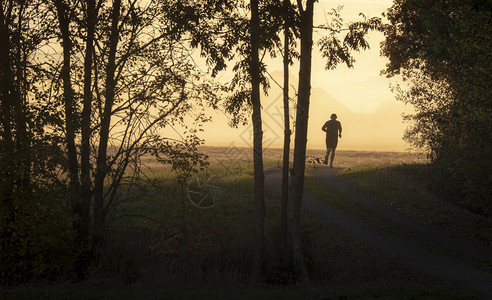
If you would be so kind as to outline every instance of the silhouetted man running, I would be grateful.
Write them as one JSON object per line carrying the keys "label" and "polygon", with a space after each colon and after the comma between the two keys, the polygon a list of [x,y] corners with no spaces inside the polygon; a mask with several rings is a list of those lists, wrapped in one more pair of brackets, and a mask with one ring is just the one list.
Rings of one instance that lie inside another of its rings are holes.
{"label": "silhouetted man running", "polygon": [[[342,138],[341,137],[342,128],[340,122],[336,120],[338,115],[332,114],[329,121],[328,121],[323,125],[322,130],[326,132],[326,144],[327,150],[324,161],[325,166],[328,162],[328,157],[330,157],[330,167],[333,167],[333,162],[335,154],[335,150],[337,146],[338,142],[338,137]],[[331,152],[331,157],[330,155]]]}

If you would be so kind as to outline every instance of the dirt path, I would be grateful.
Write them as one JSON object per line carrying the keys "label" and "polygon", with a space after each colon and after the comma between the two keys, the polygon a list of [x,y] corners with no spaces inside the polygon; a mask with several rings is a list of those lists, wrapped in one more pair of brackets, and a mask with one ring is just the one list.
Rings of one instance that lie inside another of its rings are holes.
{"label": "dirt path", "polygon": [[[406,231],[410,231],[417,235],[421,241],[425,239],[437,245],[443,250],[447,250],[457,254],[451,258],[430,250],[427,243],[420,244],[386,232],[374,225],[357,218],[349,212],[345,211],[311,195],[305,191],[303,201],[303,210],[319,218],[328,225],[338,229],[355,239],[374,249],[394,258],[412,268],[416,269],[450,283],[457,283],[466,288],[483,293],[492,298],[492,253],[469,243],[455,236],[451,236],[439,228],[421,223],[409,216],[389,206],[385,205],[336,176],[341,169],[319,168],[312,171],[314,179],[328,188],[342,195],[349,200],[361,205],[379,217],[387,220]],[[281,168],[273,168],[266,171],[265,184],[270,191],[278,197],[281,193]]]}

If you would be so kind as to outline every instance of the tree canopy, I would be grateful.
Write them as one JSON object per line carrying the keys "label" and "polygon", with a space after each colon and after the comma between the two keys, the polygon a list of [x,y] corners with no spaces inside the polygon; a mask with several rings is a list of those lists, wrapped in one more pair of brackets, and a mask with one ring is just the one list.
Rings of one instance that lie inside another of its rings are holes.
{"label": "tree canopy", "polygon": [[390,24],[385,27],[386,40],[383,44],[382,51],[390,60],[384,73],[390,76],[400,74],[410,82],[409,89],[400,89],[399,98],[415,107],[417,113],[406,117],[415,123],[406,134],[406,138],[412,143],[427,150],[432,160],[442,173],[444,179],[442,190],[448,190],[449,195],[473,209],[491,215],[491,203],[492,141],[490,133],[492,129],[492,91],[489,86],[492,76],[492,2],[478,0],[450,1],[397,0],[387,14]]}

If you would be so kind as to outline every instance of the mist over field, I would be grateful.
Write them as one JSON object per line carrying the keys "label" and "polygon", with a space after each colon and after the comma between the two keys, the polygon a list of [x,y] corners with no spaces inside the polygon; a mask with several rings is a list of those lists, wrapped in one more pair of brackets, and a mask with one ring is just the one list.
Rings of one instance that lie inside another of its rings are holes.
{"label": "mist over field", "polygon": [[[409,124],[403,122],[402,113],[411,113],[411,108],[395,100],[389,89],[387,81],[383,78],[371,78],[366,81],[360,82],[358,90],[348,91],[350,84],[328,85],[326,87],[312,86],[308,133],[308,149],[325,149],[325,136],[321,129],[322,125],[327,121],[332,113],[336,113],[343,129],[342,137],[339,141],[338,149],[343,150],[376,151],[405,151],[409,146],[402,139],[405,130]],[[271,88],[268,95],[262,95],[263,110],[262,110],[264,141],[264,148],[281,148],[283,144],[283,114],[282,91],[277,83],[282,82],[282,72],[274,72],[270,80]],[[228,117],[225,113],[218,111],[209,111],[213,118],[213,122],[204,124],[204,131],[200,136],[205,139],[205,146],[232,147],[248,147],[252,146],[253,137],[251,121],[247,126],[240,126],[236,129],[228,126]],[[291,87],[290,94],[291,102],[290,113],[292,125],[295,118],[295,111],[294,100],[296,96],[297,76],[290,74]],[[362,93],[366,93],[358,110],[354,107],[354,100],[349,98],[357,97]],[[340,99],[333,94],[348,97]]]}
{"label": "mist over field", "polygon": [[[428,160],[425,155],[415,152],[396,152],[374,151],[365,151],[341,150],[336,152],[336,166],[347,168],[357,165],[366,164],[380,165],[406,163],[404,164],[419,163],[424,163]],[[212,163],[221,162],[231,163],[232,162],[253,162],[253,149],[245,147],[209,147],[205,146],[198,149],[208,156],[208,160]],[[282,148],[269,148],[263,150],[263,156],[265,161],[282,162]],[[312,149],[307,149],[307,161],[316,165],[315,158],[323,159],[326,150]],[[291,160],[293,155],[293,151],[290,152]]]}

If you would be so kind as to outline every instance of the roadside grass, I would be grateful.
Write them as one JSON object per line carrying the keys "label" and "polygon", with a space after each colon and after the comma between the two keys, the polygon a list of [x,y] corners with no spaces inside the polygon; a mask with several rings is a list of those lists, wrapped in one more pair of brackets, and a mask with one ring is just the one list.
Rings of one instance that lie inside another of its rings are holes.
{"label": "roadside grass", "polygon": [[492,220],[480,215],[471,212],[446,199],[442,199],[432,187],[434,181],[432,172],[426,164],[393,164],[379,165],[369,164],[353,166],[345,170],[341,176],[364,191],[376,197],[385,203],[404,211],[420,219],[424,222],[442,227],[463,237],[481,244],[492,250]]}

